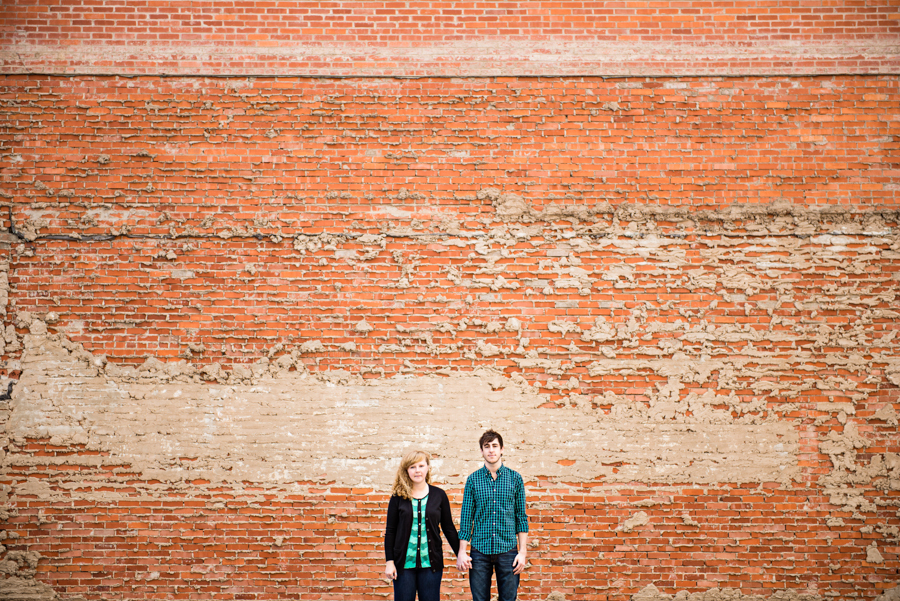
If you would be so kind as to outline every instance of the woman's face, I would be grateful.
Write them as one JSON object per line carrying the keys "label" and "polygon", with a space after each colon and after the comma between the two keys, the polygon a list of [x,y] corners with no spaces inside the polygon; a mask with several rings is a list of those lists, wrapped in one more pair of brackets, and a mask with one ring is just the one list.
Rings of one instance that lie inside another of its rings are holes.
{"label": "woman's face", "polygon": [[408,469],[408,475],[413,483],[420,483],[425,482],[429,467],[427,461],[424,459],[411,465]]}

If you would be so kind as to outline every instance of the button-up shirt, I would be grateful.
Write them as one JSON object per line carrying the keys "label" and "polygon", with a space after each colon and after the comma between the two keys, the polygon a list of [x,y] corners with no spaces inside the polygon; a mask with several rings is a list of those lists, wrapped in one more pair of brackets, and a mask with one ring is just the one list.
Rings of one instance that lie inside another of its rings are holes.
{"label": "button-up shirt", "polygon": [[497,473],[496,479],[492,478],[486,466],[470,474],[466,481],[462,506],[459,537],[463,540],[470,541],[472,547],[484,554],[489,555],[504,553],[517,547],[516,534],[529,531],[525,502],[524,483],[522,477],[515,471],[501,465]]}

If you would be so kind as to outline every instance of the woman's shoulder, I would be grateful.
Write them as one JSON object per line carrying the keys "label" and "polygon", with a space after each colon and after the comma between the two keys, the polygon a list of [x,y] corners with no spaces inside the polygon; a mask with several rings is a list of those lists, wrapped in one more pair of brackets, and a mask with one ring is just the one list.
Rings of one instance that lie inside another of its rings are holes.
{"label": "woman's shoulder", "polygon": [[429,494],[433,494],[438,497],[445,497],[447,496],[444,490],[439,487],[429,483]]}

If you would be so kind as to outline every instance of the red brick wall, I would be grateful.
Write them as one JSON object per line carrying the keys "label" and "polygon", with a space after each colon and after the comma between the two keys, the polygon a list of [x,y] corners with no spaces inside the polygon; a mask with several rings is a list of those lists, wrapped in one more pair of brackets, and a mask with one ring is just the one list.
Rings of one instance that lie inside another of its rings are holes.
{"label": "red brick wall", "polygon": [[[895,2],[455,3],[128,2],[6,2],[0,9],[0,351],[0,599],[313,599],[349,601],[390,598],[380,549],[389,473],[401,453],[391,444],[422,444],[437,454],[436,471],[458,515],[463,467],[478,463],[474,440],[487,423],[508,433],[508,463],[525,474],[532,540],[519,598],[533,601],[656,601],[680,591],[733,600],[709,589],[733,588],[746,595],[872,600],[897,586],[900,567],[900,355],[897,312],[900,284],[898,10]],[[189,427],[211,390],[243,396],[297,386],[228,433],[242,444],[273,450],[270,467],[249,470],[236,443],[233,455]],[[439,388],[462,375],[478,383],[465,401],[502,417],[461,424],[447,393],[410,418],[398,382],[421,381]],[[356,386],[398,396],[348,429],[343,413],[321,399]],[[333,427],[308,447],[265,437],[305,401],[322,407],[307,428]],[[128,453],[134,423],[158,429],[137,433],[174,450],[143,447],[165,466]],[[350,467],[298,468],[291,455],[325,450]],[[466,581],[452,567],[443,574],[446,599],[467,599]],[[327,396],[305,398],[301,382],[316,382]],[[403,418],[422,421],[421,436]],[[187,439],[199,453],[179,453]],[[574,438],[596,433],[590,446]]]}
{"label": "red brick wall", "polygon": [[5,36],[62,42],[83,41],[106,44],[115,43],[165,41],[193,43],[211,41],[227,45],[246,40],[287,42],[303,36],[311,41],[352,41],[361,43],[442,41],[451,36],[478,41],[492,37],[506,40],[544,36],[573,40],[597,37],[609,41],[637,39],[646,42],[697,40],[705,42],[794,39],[851,41],[869,39],[888,39],[897,32],[897,7],[888,1],[874,2],[811,3],[793,0],[779,3],[719,2],[667,4],[648,2],[595,4],[565,0],[556,3],[528,2],[519,3],[489,2],[467,5],[450,2],[400,4],[389,2],[337,5],[332,2],[236,2],[228,6],[212,2],[195,2],[188,4],[129,1],[126,9],[97,2],[19,2],[4,9]]}
{"label": "red brick wall", "polygon": [[258,73],[356,75],[501,74],[652,74],[893,73],[898,69],[896,42],[900,29],[896,4],[888,0],[860,2],[623,2],[617,3],[551,2],[405,3],[381,2],[349,3],[319,2],[132,2],[111,5],[100,1],[47,3],[33,0],[6,4],[0,12],[0,59],[6,70],[70,73]]}
{"label": "red brick wall", "polygon": [[[895,166],[898,97],[896,78],[816,78],[658,79],[286,80],[257,80],[249,84],[213,79],[81,79],[16,77],[7,79],[2,99],[18,104],[3,141],[11,155],[4,177],[15,227],[39,236],[42,252],[19,256],[11,277],[18,310],[58,313],[64,321],[84,325],[71,336],[95,352],[132,364],[153,353],[174,358],[193,342],[207,348],[198,361],[250,362],[264,356],[273,345],[315,338],[330,346],[354,341],[356,352],[329,351],[314,367],[357,370],[374,358],[391,374],[407,359],[427,370],[464,360],[465,348],[449,354],[378,353],[379,345],[400,343],[404,335],[395,328],[477,317],[487,320],[512,316],[541,325],[563,316],[592,323],[600,301],[641,302],[642,295],[621,296],[615,281],[598,281],[586,297],[576,288],[562,289],[551,299],[528,294],[529,279],[540,279],[541,254],[499,260],[509,268],[502,275],[522,286],[497,293],[469,246],[440,246],[452,236],[441,223],[451,218],[463,231],[497,222],[488,188],[518,194],[538,212],[550,206],[601,210],[600,223],[611,224],[612,212],[627,203],[696,210],[765,203],[857,209],[896,205],[898,178]],[[433,343],[515,345],[516,333],[472,330],[455,334],[434,332]],[[350,261],[325,248],[300,254],[293,238],[330,233]],[[683,272],[671,281],[636,273],[642,294],[668,299]],[[608,253],[594,252],[580,266],[592,272],[610,260]],[[690,241],[703,233],[695,230],[684,240],[691,267],[703,257]],[[661,215],[659,233],[684,230],[679,218]],[[564,351],[568,336],[543,331],[543,342]],[[450,269],[485,284],[474,288],[453,284]],[[367,335],[352,329],[363,318],[376,329]],[[422,265],[407,272],[393,252]],[[384,245],[359,242],[361,235],[383,236]],[[387,289],[407,273],[410,289]],[[573,302],[577,308],[553,309],[559,300]],[[439,291],[445,301],[418,300]],[[814,297],[821,284],[811,280],[808,298]]]}
{"label": "red brick wall", "polygon": [[[775,484],[665,487],[554,484],[542,481],[527,483],[533,544],[518,598],[543,601],[553,592],[564,593],[565,599],[624,600],[650,584],[669,594],[682,590],[701,592],[718,587],[766,597],[783,590],[821,595],[827,592],[870,599],[896,584],[896,548],[879,547],[887,560],[881,565],[864,562],[866,548],[878,534],[860,534],[850,511],[836,511],[822,495],[800,483],[786,488]],[[277,492],[260,490],[247,501],[248,493],[198,486],[196,497],[108,502],[45,502],[21,498],[7,528],[29,542],[29,549],[42,554],[36,577],[67,597],[141,599],[388,599],[391,588],[381,580],[383,521],[388,496],[363,489],[313,486],[308,494],[275,499]],[[446,559],[442,590],[446,599],[469,599],[468,583]],[[624,532],[620,524],[635,514],[634,504],[650,501],[641,508],[653,525]],[[90,471],[93,478],[127,480],[127,469],[111,467]],[[21,453],[38,456],[72,452],[32,442]],[[842,516],[848,526],[825,528],[824,516]],[[462,490],[450,490],[453,512],[458,516]],[[866,521],[894,520],[893,511],[883,509]],[[38,462],[33,474],[43,479],[47,474]],[[7,540],[10,550],[23,545]],[[22,470],[14,478],[29,475]]]}
{"label": "red brick wall", "polygon": [[[767,596],[783,588],[871,599],[895,582],[899,547],[883,529],[897,527],[897,490],[860,474],[870,459],[900,453],[895,421],[875,414],[900,405],[897,388],[885,374],[896,356],[897,237],[897,81],[895,77],[720,78],[276,79],[9,77],[3,83],[3,193],[8,208],[9,316],[21,339],[33,314],[60,334],[118,365],[140,365],[149,357],[232,368],[270,355],[274,360],[315,339],[325,347],[300,355],[296,367],[316,374],[339,368],[366,378],[490,367],[527,378],[559,411],[569,411],[573,393],[589,395],[597,412],[609,412],[602,395],[612,392],[642,404],[665,376],[643,368],[591,375],[598,346],[580,337],[599,315],[621,328],[643,308],[648,326],[680,322],[719,329],[701,352],[751,360],[730,384],[723,375],[685,385],[684,393],[732,390],[747,404],[763,397],[773,419],[790,420],[801,434],[793,482],[629,482],[531,477],[527,482],[534,543],[521,599],[627,599],[650,583],[667,593],[729,587]],[[68,598],[377,599],[390,591],[379,579],[385,490],[306,481],[303,495],[284,485],[223,486],[192,479],[175,486],[147,479],[108,451],[44,439],[6,440],[3,482],[10,496],[7,552],[40,552],[35,577]],[[857,511],[821,482],[836,470],[828,436],[847,436],[851,422],[866,442],[850,460],[859,478],[848,488],[879,506]],[[650,361],[679,334],[660,331],[605,343],[621,361]],[[518,364],[521,336],[544,357],[566,363],[560,370]],[[761,377],[774,383],[771,394],[758,392],[754,352],[786,363]],[[559,266],[582,268],[593,280],[583,291],[560,283]],[[671,255],[621,253],[639,240],[658,241]],[[6,377],[27,371],[18,344],[8,345]],[[448,598],[464,599],[468,587],[455,571],[444,574]],[[689,286],[698,269],[718,279],[712,288]],[[483,324],[520,319],[523,331],[493,330]],[[519,195],[529,211],[510,216],[509,195]],[[831,358],[865,354],[863,364],[842,366]],[[769,332],[759,340],[733,339],[740,330]],[[549,327],[559,319],[579,326],[573,333]],[[728,240],[737,241],[728,256],[710,255]],[[650,525],[622,526],[641,510]],[[884,562],[868,561],[869,544],[875,542]],[[453,245],[471,234],[488,246]],[[812,257],[807,265],[789,264],[794,252]],[[457,511],[462,491],[452,484],[451,500]],[[577,239],[612,245],[579,249]],[[499,285],[490,265],[506,267]],[[684,361],[701,361],[699,345]],[[850,417],[829,406],[854,407]],[[744,277],[725,281],[731,267]]]}

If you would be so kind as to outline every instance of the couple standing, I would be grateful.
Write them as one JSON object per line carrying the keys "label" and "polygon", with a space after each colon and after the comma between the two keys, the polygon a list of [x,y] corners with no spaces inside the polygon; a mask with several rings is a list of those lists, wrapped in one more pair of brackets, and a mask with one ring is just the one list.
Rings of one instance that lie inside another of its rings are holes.
{"label": "couple standing", "polygon": [[[464,572],[468,570],[472,601],[489,601],[492,573],[496,572],[499,601],[516,601],[520,572],[525,569],[528,525],[523,480],[520,474],[502,465],[503,438],[496,431],[488,430],[478,439],[485,466],[469,475],[465,483],[459,534],[453,524],[448,497],[442,489],[431,485],[430,456],[421,450],[410,453],[403,458],[395,480],[388,508],[384,547],[386,560],[385,575],[394,581],[394,601],[414,601],[418,592],[418,601],[439,601],[443,567],[443,555],[439,527],[457,555],[457,568]],[[471,543],[471,555],[467,554],[467,543]]]}

